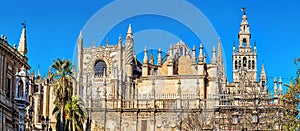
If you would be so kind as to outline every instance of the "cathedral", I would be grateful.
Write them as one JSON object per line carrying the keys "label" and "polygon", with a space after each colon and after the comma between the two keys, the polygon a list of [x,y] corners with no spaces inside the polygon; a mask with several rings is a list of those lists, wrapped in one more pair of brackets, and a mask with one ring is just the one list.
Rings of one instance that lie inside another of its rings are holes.
{"label": "cathedral", "polygon": [[[155,56],[145,48],[143,60],[139,62],[133,48],[134,42],[133,31],[131,25],[129,25],[125,39],[120,36],[117,44],[111,44],[107,42],[105,46],[100,46],[84,47],[84,42],[81,32],[78,39],[78,64],[77,87],[74,91],[83,98],[89,117],[87,123],[86,128],[92,130],[105,130],[116,131],[114,130],[146,131],[183,130],[186,118],[193,112],[199,112],[205,115],[204,129],[235,130],[241,129],[241,122],[245,125],[249,124],[245,116],[238,115],[241,111],[253,113],[254,109],[235,109],[235,107],[243,105],[254,105],[253,101],[248,101],[240,104],[238,100],[244,99],[244,96],[253,96],[253,93],[261,95],[265,98],[271,98],[266,88],[267,78],[263,64],[259,78],[257,71],[257,59],[256,44],[251,44],[251,34],[246,14],[244,11],[238,34],[238,46],[233,45],[232,59],[233,81],[231,84],[227,79],[222,56],[221,40],[218,38],[217,48],[212,48],[212,54],[211,61],[208,62],[201,43],[198,50],[194,45],[191,49],[184,41],[180,40],[176,44],[171,44],[166,55],[162,55],[161,49],[158,49],[157,56]],[[234,94],[232,101],[226,100],[230,94]],[[222,115],[231,111],[231,116]],[[257,126],[258,127],[247,127],[252,128],[263,129]],[[232,127],[225,126],[233,123]],[[234,119],[226,121],[229,117]],[[237,111],[232,113],[232,109]],[[239,121],[238,118],[245,119]],[[197,57],[196,52],[200,53]]]}

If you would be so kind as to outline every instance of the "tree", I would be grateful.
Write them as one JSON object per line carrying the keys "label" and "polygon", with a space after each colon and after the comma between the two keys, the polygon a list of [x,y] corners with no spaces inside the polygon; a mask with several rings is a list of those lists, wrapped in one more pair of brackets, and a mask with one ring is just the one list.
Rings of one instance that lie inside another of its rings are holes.
{"label": "tree", "polygon": [[[83,103],[83,102],[80,96],[77,96],[73,95],[70,100],[67,101],[64,110],[64,130],[69,131],[82,131],[83,129],[83,124],[87,117]],[[53,111],[53,114],[55,114],[58,122],[59,120],[60,122],[61,116],[60,108],[57,106],[56,106]],[[56,129],[60,129],[60,124],[56,124]]]}
{"label": "tree", "polygon": [[51,78],[56,80],[58,80],[54,82],[54,91],[56,95],[56,98],[54,103],[57,108],[61,108],[59,110],[61,115],[60,116],[59,121],[57,118],[57,124],[55,125],[60,125],[59,128],[60,126],[59,130],[62,131],[64,128],[64,124],[65,118],[64,120],[65,113],[64,115],[64,110],[67,100],[71,99],[72,93],[72,64],[70,60],[64,60],[58,59],[54,61],[51,67],[56,71],[52,74]]}
{"label": "tree", "polygon": [[296,74],[296,78],[292,80],[291,84],[289,86],[287,85],[289,87],[287,93],[282,96],[283,105],[284,107],[284,116],[285,116],[283,120],[283,129],[286,130],[293,130],[300,129],[299,113],[300,99],[300,70],[299,66],[300,62],[300,56],[297,60],[296,58],[294,62],[295,63],[297,71]]}
{"label": "tree", "polygon": [[199,112],[194,112],[192,111],[188,113],[188,117],[184,119],[183,118],[182,129],[184,131],[201,131],[206,129],[207,128],[211,128],[208,125],[212,124],[209,115],[206,114],[208,113],[202,112],[203,113]]}

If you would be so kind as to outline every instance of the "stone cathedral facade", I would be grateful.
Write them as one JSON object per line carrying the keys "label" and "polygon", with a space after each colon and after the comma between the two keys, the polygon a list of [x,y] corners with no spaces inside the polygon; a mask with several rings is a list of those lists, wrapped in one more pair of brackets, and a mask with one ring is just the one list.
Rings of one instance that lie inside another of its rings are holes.
{"label": "stone cathedral facade", "polygon": [[[148,131],[181,130],[184,118],[188,117],[190,112],[205,112],[205,116],[213,115],[214,109],[220,105],[218,97],[221,93],[231,92],[235,92],[237,83],[241,82],[240,78],[242,71],[246,71],[247,79],[258,84],[259,87],[265,87],[266,79],[266,75],[263,67],[259,80],[257,78],[257,63],[256,44],[252,47],[250,42],[251,36],[246,14],[243,14],[238,35],[239,44],[237,49],[233,46],[232,64],[233,62],[233,83],[228,83],[225,71],[222,56],[221,39],[216,43],[217,49],[213,48],[212,53],[211,62],[206,61],[206,55],[203,50],[203,46],[201,43],[198,50],[194,45],[191,49],[186,43],[181,40],[174,44],[171,44],[167,54],[163,56],[159,48],[156,57],[145,48],[144,53],[144,57],[142,61],[138,61],[133,49],[134,41],[131,24],[128,28],[124,43],[122,36],[119,36],[119,41],[115,44],[111,44],[107,42],[105,46],[100,46],[84,47],[84,42],[81,32],[78,41],[78,66],[77,87],[75,92],[83,97],[88,113],[89,118],[86,128],[93,130],[102,130],[113,131],[117,130],[138,131]],[[213,129],[213,120],[208,119],[204,128]],[[196,52],[200,53],[197,57]]]}

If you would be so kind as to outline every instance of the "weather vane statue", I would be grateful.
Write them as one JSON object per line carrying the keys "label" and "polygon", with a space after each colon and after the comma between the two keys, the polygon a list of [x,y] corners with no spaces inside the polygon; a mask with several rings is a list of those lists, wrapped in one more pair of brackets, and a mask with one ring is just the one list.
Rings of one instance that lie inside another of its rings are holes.
{"label": "weather vane statue", "polygon": [[243,10],[243,14],[246,15],[246,10],[243,6],[241,9],[242,12]]}
{"label": "weather vane statue", "polygon": [[25,21],[20,24],[25,28],[26,28],[26,20],[23,20]]}

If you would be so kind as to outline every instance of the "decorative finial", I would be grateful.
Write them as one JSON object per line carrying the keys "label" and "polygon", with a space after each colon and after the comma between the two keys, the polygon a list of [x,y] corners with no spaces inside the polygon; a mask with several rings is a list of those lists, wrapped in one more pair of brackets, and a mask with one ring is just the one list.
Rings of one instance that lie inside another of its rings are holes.
{"label": "decorative finial", "polygon": [[243,15],[246,15],[246,8],[242,7],[241,10],[242,12],[243,10]]}

